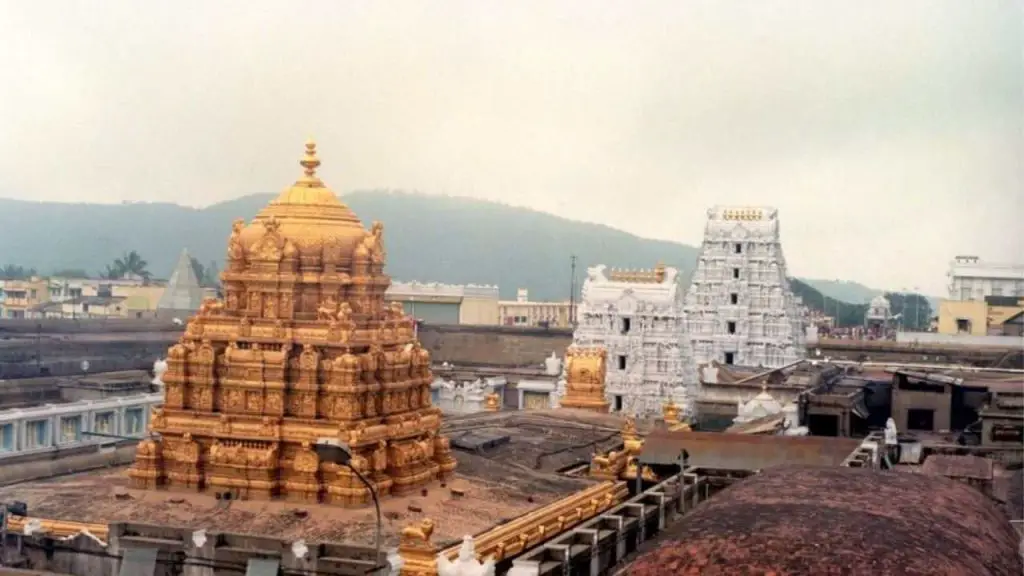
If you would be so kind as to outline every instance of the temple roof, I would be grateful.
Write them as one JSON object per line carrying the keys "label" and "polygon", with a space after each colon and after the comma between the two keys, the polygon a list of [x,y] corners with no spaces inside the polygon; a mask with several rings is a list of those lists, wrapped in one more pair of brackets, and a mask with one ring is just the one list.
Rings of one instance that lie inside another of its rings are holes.
{"label": "temple roof", "polygon": [[240,241],[247,250],[263,236],[266,222],[274,218],[279,225],[278,230],[282,236],[296,245],[302,257],[318,260],[325,247],[336,246],[341,253],[347,256],[367,233],[357,215],[327,187],[315,172],[321,163],[317,155],[315,142],[310,141],[305,144],[305,154],[299,163],[303,168],[303,175],[292,185],[284,190],[262,210],[257,215],[241,233]]}
{"label": "temple roof", "polygon": [[1000,510],[985,496],[970,486],[940,477],[849,468],[780,468],[768,470],[737,483],[705,503],[653,541],[626,570],[632,576],[699,573],[705,576],[741,574],[842,574],[859,575],[897,574],[959,574],[1020,575],[1022,568],[1016,533]]}
{"label": "temple roof", "polygon": [[[595,450],[609,450],[620,444],[621,417],[571,410],[480,412],[446,419],[443,433],[455,438],[470,432],[509,435],[508,443],[476,453],[455,450],[459,473],[443,487],[437,481],[424,486],[427,492],[381,499],[381,507],[385,518],[384,535],[385,546],[397,545],[400,528],[425,516],[436,521],[433,542],[453,544],[467,534],[479,533],[594,484],[590,478],[565,476],[558,471],[566,466],[586,462]],[[131,488],[123,468],[113,468],[0,488],[0,498],[15,499],[26,502],[33,516],[83,522],[144,521],[148,523],[312,540],[337,540],[368,544],[373,541],[374,513],[372,506],[354,509],[324,504],[258,500],[233,500],[228,508],[210,494],[169,491],[148,491]],[[451,488],[461,489],[463,496],[452,495]],[[414,513],[409,506],[423,510]]]}

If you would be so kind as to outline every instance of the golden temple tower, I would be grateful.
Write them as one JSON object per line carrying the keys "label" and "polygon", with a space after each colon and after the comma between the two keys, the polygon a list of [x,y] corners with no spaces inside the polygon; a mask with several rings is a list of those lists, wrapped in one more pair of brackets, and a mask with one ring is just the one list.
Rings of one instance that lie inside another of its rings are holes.
{"label": "golden temple tower", "polygon": [[608,413],[610,405],[605,396],[606,350],[602,348],[587,348],[572,346],[567,351],[565,360],[566,364],[566,375],[565,394],[560,403],[561,407],[583,409],[603,413]]}
{"label": "golden temple tower", "polygon": [[455,467],[448,440],[440,435],[441,411],[430,404],[430,355],[414,337],[413,319],[405,315],[400,304],[384,305],[384,294],[391,280],[384,272],[383,226],[376,221],[368,232],[353,212],[315,175],[319,163],[314,142],[308,142],[303,160],[304,175],[262,210],[249,224],[236,219],[228,243],[226,268],[222,275],[225,301],[207,300],[188,324],[183,338],[168,351],[164,407],[154,412],[150,430],[158,435],[139,444],[135,464],[129,473],[135,486],[232,493],[237,497],[260,498],[281,497],[303,501],[356,505],[368,501],[369,493],[348,468],[320,460],[312,447],[321,437],[345,441],[353,451],[352,465],[373,481],[379,494],[409,492],[424,484],[451,474]]}

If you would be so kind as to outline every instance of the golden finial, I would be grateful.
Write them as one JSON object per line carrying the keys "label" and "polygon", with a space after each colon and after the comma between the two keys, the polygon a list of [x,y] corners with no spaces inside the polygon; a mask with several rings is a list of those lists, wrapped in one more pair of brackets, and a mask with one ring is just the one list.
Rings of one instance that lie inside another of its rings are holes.
{"label": "golden finial", "polygon": [[300,163],[304,168],[304,176],[299,182],[310,184],[319,184],[320,180],[316,175],[316,169],[321,163],[316,154],[316,144],[313,139],[309,139],[305,145],[305,154]]}

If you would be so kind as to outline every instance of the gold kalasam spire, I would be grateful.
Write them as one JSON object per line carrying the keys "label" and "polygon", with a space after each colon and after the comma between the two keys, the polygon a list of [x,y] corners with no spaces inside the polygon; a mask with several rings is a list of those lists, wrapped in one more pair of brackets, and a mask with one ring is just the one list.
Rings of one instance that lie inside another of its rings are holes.
{"label": "gold kalasam spire", "polygon": [[316,175],[316,170],[321,163],[316,154],[316,142],[311,138],[305,143],[305,153],[300,163],[304,168],[304,175],[295,185],[304,185],[310,187],[322,186],[322,182]]}

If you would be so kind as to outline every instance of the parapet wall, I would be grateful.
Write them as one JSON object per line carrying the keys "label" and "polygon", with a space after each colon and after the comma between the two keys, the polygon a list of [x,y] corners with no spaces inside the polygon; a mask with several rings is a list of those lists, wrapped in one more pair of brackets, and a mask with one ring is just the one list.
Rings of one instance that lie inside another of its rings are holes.
{"label": "parapet wall", "polygon": [[423,324],[418,330],[418,336],[424,347],[431,351],[433,363],[446,362],[461,366],[488,366],[519,367],[541,365],[554,351],[560,358],[572,341],[571,329],[497,326],[438,325]]}
{"label": "parapet wall", "polygon": [[168,319],[147,318],[143,319],[58,319],[50,318],[48,319],[0,319],[0,335],[34,335],[38,333],[47,334],[80,334],[139,332],[182,332],[185,326],[178,326]]}

